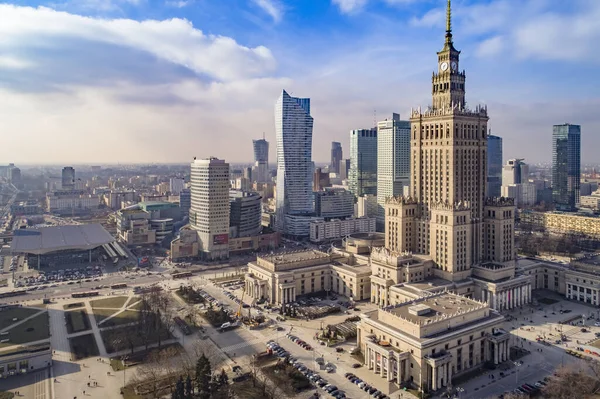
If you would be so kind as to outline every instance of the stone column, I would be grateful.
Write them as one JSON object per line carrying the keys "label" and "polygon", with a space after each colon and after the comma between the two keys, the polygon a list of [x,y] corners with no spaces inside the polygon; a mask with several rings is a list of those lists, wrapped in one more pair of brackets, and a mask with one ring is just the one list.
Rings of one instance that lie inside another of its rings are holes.
{"label": "stone column", "polygon": [[528,301],[531,302],[531,284],[530,284],[526,287],[528,287],[528,291],[527,295],[528,297]]}
{"label": "stone column", "polygon": [[494,343],[494,364],[498,364],[499,362],[498,351],[499,353],[498,343]]}
{"label": "stone column", "polygon": [[392,363],[390,358],[388,356],[387,361],[387,380],[388,382],[393,380],[393,373],[391,367],[392,367]]}
{"label": "stone column", "polygon": [[437,367],[433,366],[432,367],[432,389],[433,391],[437,390]]}

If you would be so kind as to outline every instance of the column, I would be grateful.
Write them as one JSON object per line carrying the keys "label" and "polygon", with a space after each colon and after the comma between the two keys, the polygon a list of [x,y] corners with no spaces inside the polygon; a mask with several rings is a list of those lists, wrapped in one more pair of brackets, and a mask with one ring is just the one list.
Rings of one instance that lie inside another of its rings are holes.
{"label": "column", "polygon": [[437,390],[437,367],[432,366],[432,389],[433,391]]}
{"label": "column", "polygon": [[530,283],[527,287],[528,291],[527,295],[528,297],[528,302],[531,302],[531,285]]}
{"label": "column", "polygon": [[387,362],[387,377],[386,379],[388,382],[393,380],[393,373],[391,369],[392,363],[390,358],[388,355]]}
{"label": "column", "polygon": [[498,364],[499,363],[498,358],[498,353],[499,349],[498,347],[498,343],[495,342],[494,345],[494,364]]}
{"label": "column", "polygon": [[379,356],[380,360],[379,362],[380,372],[380,376],[383,377],[383,365],[384,357],[380,354]]}

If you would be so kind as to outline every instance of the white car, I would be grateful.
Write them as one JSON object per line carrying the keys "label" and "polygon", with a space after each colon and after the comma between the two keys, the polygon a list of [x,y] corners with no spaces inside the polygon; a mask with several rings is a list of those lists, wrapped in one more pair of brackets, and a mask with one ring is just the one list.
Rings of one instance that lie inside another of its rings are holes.
{"label": "white car", "polygon": [[594,326],[599,327],[600,327],[600,321],[599,322],[595,322],[594,325]]}

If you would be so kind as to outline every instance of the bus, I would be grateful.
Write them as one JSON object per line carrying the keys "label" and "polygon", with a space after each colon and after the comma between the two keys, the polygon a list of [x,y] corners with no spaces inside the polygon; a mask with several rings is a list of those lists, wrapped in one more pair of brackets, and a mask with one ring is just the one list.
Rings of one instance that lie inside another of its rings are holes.
{"label": "bus", "polygon": [[112,289],[116,289],[127,288],[127,284],[125,283],[117,283],[119,284],[114,284],[109,287]]}
{"label": "bus", "polygon": [[180,272],[182,273],[178,273],[172,274],[172,278],[175,279],[191,277],[192,275],[192,273],[190,272]]}
{"label": "bus", "polygon": [[90,292],[86,292],[72,293],[71,296],[73,298],[79,298],[90,297],[99,296],[99,292],[97,291],[94,291]]}

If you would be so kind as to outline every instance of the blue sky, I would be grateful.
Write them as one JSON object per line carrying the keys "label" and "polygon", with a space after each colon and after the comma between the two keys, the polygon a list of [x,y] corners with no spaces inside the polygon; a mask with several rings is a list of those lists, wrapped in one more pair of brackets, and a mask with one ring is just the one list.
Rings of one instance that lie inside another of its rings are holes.
{"label": "blue sky", "polygon": [[[398,112],[406,118],[410,108],[430,104],[431,74],[436,68],[436,53],[443,44],[446,0],[44,0],[0,1],[0,115],[2,122],[4,163],[186,162],[195,157],[218,156],[234,163],[252,159],[251,139],[266,135],[271,144],[271,160],[275,159],[273,106],[282,88],[295,96],[310,97],[314,119],[313,160],[328,161],[331,141],[341,141],[347,154],[349,129],[371,127],[374,121]],[[600,143],[600,105],[598,69],[600,61],[600,0],[453,0],[453,29],[455,45],[461,52],[461,67],[467,71],[467,104],[487,103],[493,133],[504,137],[504,158],[521,157],[532,162],[550,161],[550,137],[553,123],[582,123],[583,162],[600,161],[594,150]]]}

